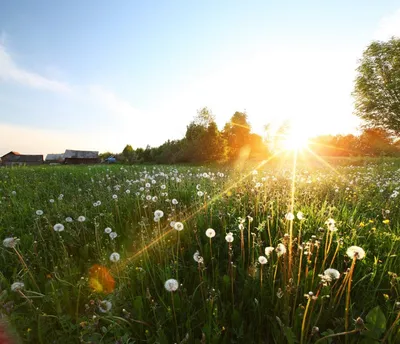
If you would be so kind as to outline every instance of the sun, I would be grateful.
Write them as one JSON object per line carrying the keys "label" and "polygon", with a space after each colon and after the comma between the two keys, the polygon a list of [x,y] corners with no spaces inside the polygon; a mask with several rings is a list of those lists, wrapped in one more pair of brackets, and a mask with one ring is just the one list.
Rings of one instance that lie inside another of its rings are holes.
{"label": "sun", "polygon": [[309,141],[310,136],[304,131],[298,130],[293,130],[286,134],[285,134],[282,140],[281,145],[284,150],[291,151],[302,150],[308,147]]}

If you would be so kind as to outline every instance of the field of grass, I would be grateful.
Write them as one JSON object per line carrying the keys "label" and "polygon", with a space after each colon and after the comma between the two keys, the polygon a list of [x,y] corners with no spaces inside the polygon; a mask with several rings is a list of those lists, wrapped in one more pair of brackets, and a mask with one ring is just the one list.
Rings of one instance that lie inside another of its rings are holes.
{"label": "field of grass", "polygon": [[400,160],[391,160],[386,162],[370,160],[353,166],[351,160],[332,166],[297,166],[294,179],[292,164],[283,167],[255,166],[242,169],[210,167],[168,166],[58,166],[0,169],[0,287],[0,314],[9,332],[21,342],[32,343],[298,343],[400,343],[399,317],[400,229],[399,224]]}

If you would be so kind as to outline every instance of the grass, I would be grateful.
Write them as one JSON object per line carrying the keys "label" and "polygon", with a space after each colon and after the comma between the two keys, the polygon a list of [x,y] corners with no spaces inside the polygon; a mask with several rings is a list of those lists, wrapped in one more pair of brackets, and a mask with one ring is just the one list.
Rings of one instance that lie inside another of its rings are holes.
{"label": "grass", "polygon": [[[400,342],[399,321],[399,253],[400,244],[398,196],[400,189],[400,160],[357,160],[356,165],[349,159],[336,164],[333,169],[321,164],[308,165],[300,161],[294,179],[292,165],[263,165],[254,173],[251,168],[168,166],[64,166],[0,169],[0,239],[16,238],[18,244],[0,248],[0,311],[10,330],[15,332],[18,341],[29,343],[198,343],[396,343]],[[353,256],[347,251],[350,246],[362,247],[366,257]],[[168,291],[164,285],[169,278],[179,281],[177,290]],[[328,278],[324,273],[329,267],[341,273],[338,279]],[[184,228],[180,232],[170,226],[171,221],[181,222]],[[208,238],[205,231],[211,227],[216,231],[215,237]],[[155,221],[155,210],[163,210],[163,217]],[[55,224],[63,224],[64,231],[54,231]],[[112,240],[106,228],[118,235]],[[23,288],[12,286],[14,282],[23,282]],[[267,255],[266,246],[276,248]]]}

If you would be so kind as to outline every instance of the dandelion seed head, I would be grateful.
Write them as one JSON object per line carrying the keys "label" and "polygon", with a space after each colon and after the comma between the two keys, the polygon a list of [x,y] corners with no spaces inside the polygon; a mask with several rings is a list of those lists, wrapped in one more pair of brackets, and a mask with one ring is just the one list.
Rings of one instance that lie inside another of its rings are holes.
{"label": "dandelion seed head", "polygon": [[215,237],[216,233],[214,229],[210,228],[209,227],[206,231],[206,235],[208,238],[212,238]]}
{"label": "dandelion seed head", "polygon": [[364,258],[365,256],[365,251],[360,247],[356,246],[352,246],[347,249],[346,254],[352,259],[355,257],[360,260]]}
{"label": "dandelion seed head", "polygon": [[120,254],[116,252],[113,252],[110,256],[110,258],[109,256],[110,261],[115,263],[119,261],[120,259]]}
{"label": "dandelion seed head", "polygon": [[54,231],[59,232],[64,231],[64,225],[60,224],[62,223],[58,223],[53,226]]}
{"label": "dandelion seed head", "polygon": [[164,285],[165,289],[169,292],[173,292],[177,290],[179,287],[179,282],[177,280],[173,279],[168,279],[165,283]]}

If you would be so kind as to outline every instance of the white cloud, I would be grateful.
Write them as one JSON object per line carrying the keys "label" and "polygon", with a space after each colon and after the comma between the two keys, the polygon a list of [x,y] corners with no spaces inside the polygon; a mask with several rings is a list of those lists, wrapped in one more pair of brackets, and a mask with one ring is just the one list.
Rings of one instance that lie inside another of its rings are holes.
{"label": "white cloud", "polygon": [[[54,92],[61,92],[63,93],[72,91],[68,84],[47,78],[39,74],[32,72],[26,70],[18,66],[12,58],[4,46],[4,42],[0,42],[0,79],[7,81],[15,82],[29,87],[46,90]],[[1,41],[3,41],[6,39],[3,35]]]}
{"label": "white cloud", "polygon": [[398,10],[391,14],[382,18],[379,23],[377,30],[374,32],[373,39],[380,40],[387,40],[391,38],[393,36],[400,37],[400,9],[398,9]]}

